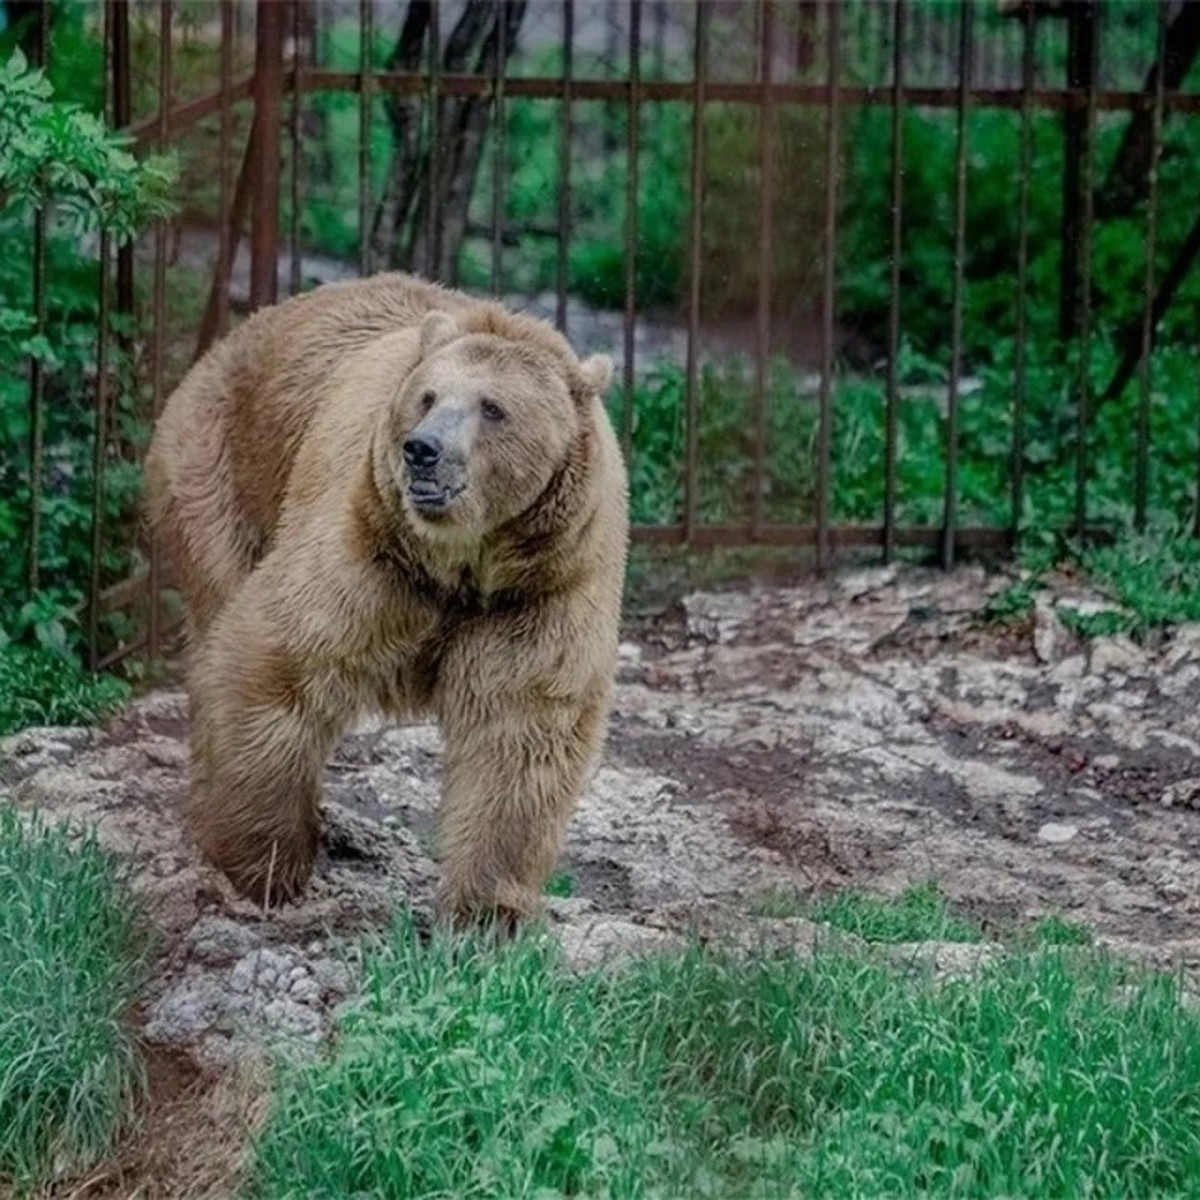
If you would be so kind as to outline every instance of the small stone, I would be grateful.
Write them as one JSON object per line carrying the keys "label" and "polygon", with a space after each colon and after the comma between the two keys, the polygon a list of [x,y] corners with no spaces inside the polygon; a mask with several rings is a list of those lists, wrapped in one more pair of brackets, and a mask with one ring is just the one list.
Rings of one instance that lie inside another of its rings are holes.
{"label": "small stone", "polygon": [[1040,827],[1037,832],[1038,840],[1053,844],[1060,844],[1070,841],[1080,832],[1077,826],[1065,823],[1047,822]]}
{"label": "small stone", "polygon": [[669,685],[671,678],[669,672],[657,664],[652,664],[645,669],[643,676],[643,680],[647,687],[661,687]]}
{"label": "small stone", "polygon": [[247,992],[254,988],[268,990],[274,987],[280,977],[287,979],[292,967],[291,959],[267,948],[263,948],[249,953],[237,962],[230,975],[229,985],[232,990],[240,992]]}
{"label": "small stone", "polygon": [[311,964],[312,977],[323,993],[330,993],[345,996],[351,991],[352,983],[350,972],[344,964],[335,959],[326,958],[315,961]]}
{"label": "small stone", "polygon": [[622,962],[635,957],[648,955],[681,945],[681,939],[666,931],[636,924],[621,918],[603,915],[558,927],[557,934],[568,962],[575,971],[589,970]]}
{"label": "small stone", "polygon": [[1173,807],[1200,808],[1200,777],[1191,777],[1177,782],[1167,787],[1160,796],[1160,804],[1165,807]]}
{"label": "small stone", "polygon": [[235,962],[251,951],[257,938],[254,931],[241,923],[219,916],[206,916],[197,921],[188,935],[187,940],[192,958],[199,962],[215,966],[219,966]]}
{"label": "small stone", "polygon": [[306,976],[295,980],[289,989],[289,995],[295,1000],[302,1003],[311,1004],[318,1002],[320,998],[321,990],[317,982],[311,978]]}
{"label": "small stone", "polygon": [[1056,661],[1060,657],[1062,644],[1068,639],[1068,633],[1059,620],[1049,596],[1038,596],[1035,600],[1033,637],[1035,654],[1040,661],[1048,664]]}

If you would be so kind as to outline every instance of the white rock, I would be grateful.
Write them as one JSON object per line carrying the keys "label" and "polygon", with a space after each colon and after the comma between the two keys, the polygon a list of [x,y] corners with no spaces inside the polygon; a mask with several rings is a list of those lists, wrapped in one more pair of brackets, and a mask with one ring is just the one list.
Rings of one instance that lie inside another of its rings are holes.
{"label": "white rock", "polygon": [[1038,839],[1051,844],[1060,844],[1070,841],[1078,834],[1079,830],[1077,826],[1065,823],[1047,822],[1040,827],[1037,832]]}

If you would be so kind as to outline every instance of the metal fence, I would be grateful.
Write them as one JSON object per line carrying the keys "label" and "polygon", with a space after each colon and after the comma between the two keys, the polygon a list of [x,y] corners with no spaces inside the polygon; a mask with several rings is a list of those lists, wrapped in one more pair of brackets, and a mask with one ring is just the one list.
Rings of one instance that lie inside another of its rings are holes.
{"label": "metal fence", "polygon": [[[96,352],[93,546],[86,607],[93,666],[164,643],[163,565],[135,520],[105,529],[102,498],[113,453],[117,350],[132,357],[135,404],[147,425],[187,365],[241,314],[331,276],[371,273],[393,261],[384,207],[406,128],[421,151],[423,196],[406,195],[408,260],[417,269],[468,276],[463,285],[512,296],[534,259],[541,264],[533,298],[574,341],[583,337],[572,288],[586,173],[617,172],[611,195],[622,199],[608,324],[598,315],[584,340],[609,341],[621,361],[615,416],[627,455],[636,464],[647,319],[666,329],[652,355],[677,361],[678,496],[666,519],[636,524],[638,540],[699,546],[758,544],[809,547],[820,570],[844,547],[876,547],[887,560],[908,546],[933,550],[948,567],[964,549],[1009,549],[1018,531],[1032,464],[1025,450],[1032,297],[1046,282],[1030,276],[1036,122],[1051,113],[1061,140],[1057,345],[1073,350],[1074,491],[1069,526],[1088,530],[1089,433],[1099,398],[1137,378],[1136,459],[1128,507],[1137,524],[1146,521],[1153,345],[1158,324],[1196,254],[1199,224],[1179,246],[1157,241],[1163,130],[1200,112],[1187,28],[1200,4],[893,0],[488,0],[259,1],[105,0],[93,13],[105,49],[105,115],[143,148],[178,149],[185,164],[184,214],[130,246],[98,241],[100,329]],[[972,117],[990,111],[1012,114],[1011,196],[1017,233],[1010,298],[1014,351],[1004,407],[1007,520],[975,524],[960,511],[959,448],[964,392],[964,318],[971,251]],[[944,258],[951,277],[939,417],[942,503],[934,520],[904,521],[898,431],[906,395],[902,367],[914,148],[906,142],[907,114],[945,112],[954,165],[946,187]],[[1096,334],[1097,123],[1115,119],[1145,127],[1138,219],[1147,244],[1135,327],[1112,379],[1098,378],[1089,346]],[[866,360],[855,367],[839,317],[846,147],[864,110],[887,112],[890,137],[875,170],[887,185],[883,320]],[[748,359],[744,506],[716,518],[704,508],[702,476],[720,465],[703,436],[706,364],[731,328]],[[856,371],[879,381],[881,503],[871,519],[844,520],[832,499],[839,463],[834,444],[841,381]],[[801,519],[781,520],[768,502],[774,477],[771,362],[780,353],[810,375],[791,401],[811,412]],[[37,361],[30,370],[31,457],[30,586],[37,586],[46,374]],[[448,161],[461,150],[455,137],[483,140],[451,267],[445,261]],[[669,222],[651,216],[647,183],[666,147],[679,154],[687,208]],[[679,245],[674,302],[643,301],[666,224]],[[717,172],[713,113],[726,114],[722,146],[743,176],[735,187]],[[45,213],[35,236],[34,308],[43,313]],[[453,53],[472,10],[489,32],[474,31],[474,59]],[[709,225],[723,203],[738,239],[715,246]],[[103,562],[114,537],[130,541],[120,578]],[[337,163],[314,163],[314,120]],[[541,181],[527,179],[530,145],[544,157]],[[518,114],[536,128],[532,141],[513,142]],[[647,144],[648,129],[666,112],[675,123]],[[533,196],[523,217],[512,199],[518,187]],[[119,627],[105,623],[116,610],[134,614]]]}

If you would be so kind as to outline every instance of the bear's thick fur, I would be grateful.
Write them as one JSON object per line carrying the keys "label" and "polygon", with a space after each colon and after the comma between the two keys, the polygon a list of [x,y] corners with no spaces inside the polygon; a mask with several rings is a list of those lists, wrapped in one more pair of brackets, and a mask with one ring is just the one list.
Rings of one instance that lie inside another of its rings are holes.
{"label": "bear's thick fur", "polygon": [[192,771],[189,821],[200,846],[242,893],[271,902],[295,896],[308,881],[317,843],[321,772],[336,739],[361,712],[372,708],[400,718],[431,712],[438,719],[444,743],[439,909],[451,919],[529,914],[559,851],[563,828],[601,746],[614,677],[628,529],[626,473],[602,400],[613,368],[605,355],[580,361],[563,338],[543,322],[406,275],[386,274],[347,284],[332,284],[260,311],[201,358],[169,399],[155,430],[147,465],[148,512],[180,579],[187,600]]}

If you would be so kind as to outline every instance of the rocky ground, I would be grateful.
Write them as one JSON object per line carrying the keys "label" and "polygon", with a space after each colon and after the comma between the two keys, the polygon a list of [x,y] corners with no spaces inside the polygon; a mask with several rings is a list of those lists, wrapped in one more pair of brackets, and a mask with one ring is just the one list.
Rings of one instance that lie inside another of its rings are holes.
{"label": "rocky ground", "polygon": [[[1054,912],[1086,923],[1114,945],[1161,961],[1200,964],[1200,626],[1177,630],[1146,647],[1118,637],[1079,642],[1058,620],[1056,606],[1096,603],[1063,585],[1040,599],[1035,617],[1003,629],[980,621],[981,608],[1009,580],[971,569],[954,573],[878,570],[801,585],[699,593],[628,630],[608,753],[571,825],[564,861],[575,895],[552,903],[554,925],[577,963],[611,950],[657,945],[690,922],[732,920],[769,886],[814,893],[845,886],[891,891],[932,876],[953,899],[988,921]],[[280,1036],[316,1042],[354,986],[356,936],[381,925],[400,901],[427,909],[435,870],[429,851],[440,774],[437,729],[365,727],[345,739],[327,770],[327,826],[315,882],[303,903],[266,915],[236,898],[182,837],[178,816],[185,789],[185,706],[179,691],[147,694],[102,729],[33,729],[0,743],[0,789],[20,807],[95,825],[103,842],[129,854],[161,940],[159,966],[140,1015],[147,1044],[211,1067]],[[801,924],[779,926],[804,938]]]}

